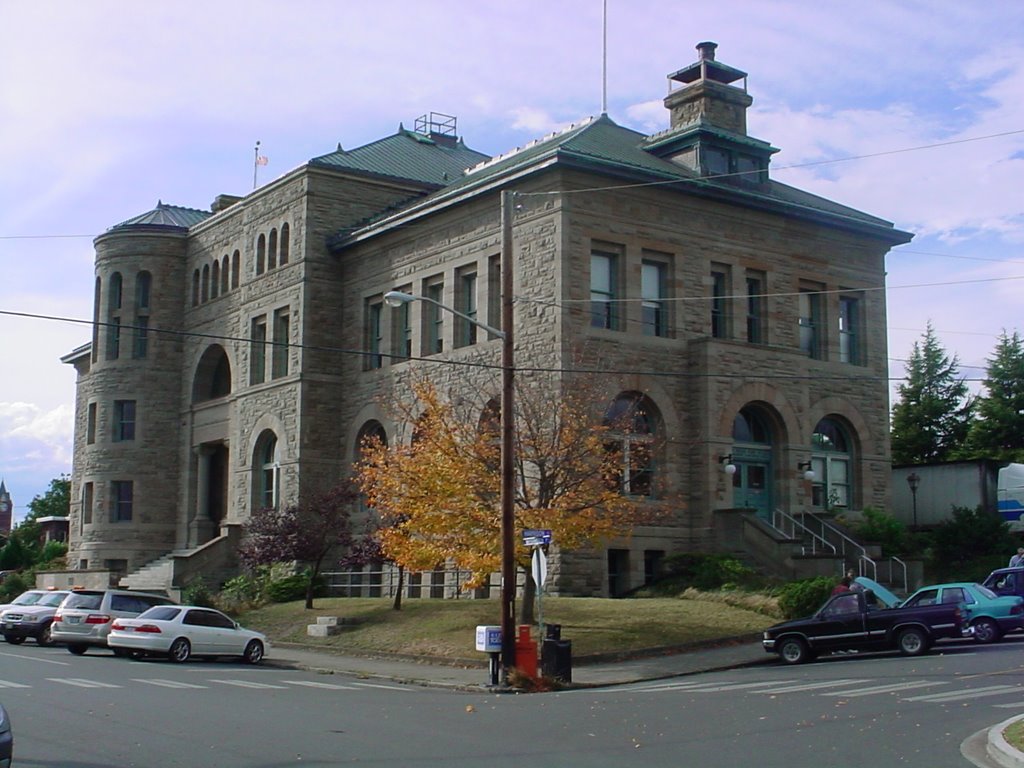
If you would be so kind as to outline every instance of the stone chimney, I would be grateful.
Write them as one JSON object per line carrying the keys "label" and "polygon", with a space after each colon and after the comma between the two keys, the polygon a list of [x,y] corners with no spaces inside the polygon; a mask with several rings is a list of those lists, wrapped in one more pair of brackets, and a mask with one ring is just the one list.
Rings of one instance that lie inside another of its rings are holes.
{"label": "stone chimney", "polygon": [[[668,76],[671,82],[683,84],[669,93],[664,102],[671,115],[671,128],[685,127],[702,123],[720,128],[735,134],[746,135],[746,110],[753,102],[746,89],[746,73],[715,61],[716,43],[707,41],[697,44],[698,61]],[[742,81],[742,85],[733,85],[738,81]]]}
{"label": "stone chimney", "polygon": [[211,212],[215,214],[220,212],[242,200],[242,198],[238,196],[223,194],[219,194],[211,204]]}

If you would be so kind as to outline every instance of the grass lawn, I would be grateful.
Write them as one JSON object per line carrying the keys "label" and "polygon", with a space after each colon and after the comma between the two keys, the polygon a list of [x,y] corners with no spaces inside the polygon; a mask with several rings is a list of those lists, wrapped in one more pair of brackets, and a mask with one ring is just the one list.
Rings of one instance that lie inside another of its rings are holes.
{"label": "grass lawn", "polygon": [[[497,600],[404,600],[400,611],[393,611],[391,599],[349,598],[317,598],[314,609],[306,611],[302,601],[272,604],[247,612],[238,618],[244,626],[266,633],[272,642],[292,642],[357,653],[390,653],[481,661],[484,655],[475,651],[475,626],[485,624],[500,625],[500,606]],[[687,644],[756,633],[779,620],[768,612],[773,607],[754,602],[751,607],[730,605],[712,594],[699,594],[692,598],[601,599],[595,598],[544,598],[542,607],[545,624],[561,624],[563,640],[572,640],[574,657],[610,653],[626,653],[644,649]],[[317,616],[339,616],[354,621],[339,634],[326,638],[307,637],[306,626],[315,622]]]}
{"label": "grass lawn", "polygon": [[1010,745],[1020,751],[1024,751],[1024,721],[1019,721],[1006,728],[1003,732],[1003,736]]}

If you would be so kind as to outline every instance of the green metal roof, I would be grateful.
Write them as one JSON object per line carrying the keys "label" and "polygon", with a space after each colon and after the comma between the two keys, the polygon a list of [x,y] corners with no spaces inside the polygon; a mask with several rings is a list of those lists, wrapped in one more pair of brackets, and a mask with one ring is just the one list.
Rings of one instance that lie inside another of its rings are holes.
{"label": "green metal roof", "polygon": [[338,151],[311,159],[309,165],[341,169],[380,176],[411,181],[441,188],[462,177],[466,168],[487,159],[487,155],[468,148],[461,140],[453,136],[432,136],[408,130],[401,126],[395,134],[351,150],[344,150],[339,146]]}
{"label": "green metal roof", "polygon": [[[661,181],[678,189],[674,182],[686,184],[695,190],[751,205],[789,208],[795,214],[815,213],[838,217],[850,223],[888,230],[886,236],[903,242],[911,236],[895,229],[890,222],[804,191],[773,181],[759,187],[744,187],[721,180],[700,178],[694,171],[670,160],[661,158],[649,151],[652,139],[660,145],[659,136],[651,137],[618,125],[605,114],[512,151],[482,162],[428,197],[410,201],[405,210],[419,209],[468,193],[473,189],[552,161],[569,166],[583,167],[594,172],[629,178],[640,183]],[[352,238],[371,234],[393,216],[395,211],[382,212],[372,223],[340,232],[331,239],[331,247],[339,248]]]}
{"label": "green metal roof", "polygon": [[164,204],[158,200],[156,207],[151,210],[110,227],[107,232],[123,229],[142,227],[162,227],[187,229],[203,221],[211,216],[211,212],[189,208]]}

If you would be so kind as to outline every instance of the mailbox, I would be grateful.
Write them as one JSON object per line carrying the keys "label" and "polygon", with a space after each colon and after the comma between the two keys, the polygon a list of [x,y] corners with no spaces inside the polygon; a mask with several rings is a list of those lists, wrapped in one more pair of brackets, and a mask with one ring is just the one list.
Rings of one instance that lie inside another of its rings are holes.
{"label": "mailbox", "polygon": [[502,649],[502,632],[500,626],[488,625],[478,625],[476,628],[476,650],[481,652],[494,653],[499,653]]}

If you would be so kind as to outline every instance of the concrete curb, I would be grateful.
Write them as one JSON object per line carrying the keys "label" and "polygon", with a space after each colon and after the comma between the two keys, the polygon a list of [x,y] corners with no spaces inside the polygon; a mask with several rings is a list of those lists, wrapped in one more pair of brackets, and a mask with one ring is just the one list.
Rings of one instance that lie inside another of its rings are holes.
{"label": "concrete curb", "polygon": [[995,763],[1003,768],[1024,768],[1024,754],[1009,744],[1003,736],[1003,731],[1011,725],[1023,719],[1024,715],[1016,715],[990,728],[988,734],[986,753]]}

